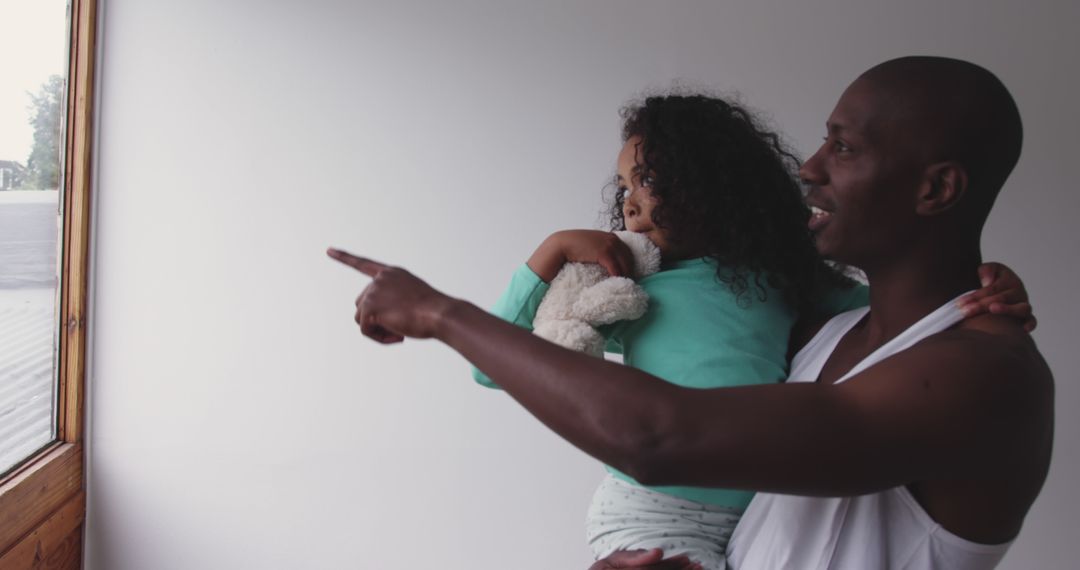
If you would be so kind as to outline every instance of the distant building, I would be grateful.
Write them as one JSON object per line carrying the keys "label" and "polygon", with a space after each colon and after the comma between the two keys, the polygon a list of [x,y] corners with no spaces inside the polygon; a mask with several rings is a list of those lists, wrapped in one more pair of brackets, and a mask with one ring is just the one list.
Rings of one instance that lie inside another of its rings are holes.
{"label": "distant building", "polygon": [[0,191],[10,190],[19,186],[25,175],[25,167],[14,161],[0,160]]}

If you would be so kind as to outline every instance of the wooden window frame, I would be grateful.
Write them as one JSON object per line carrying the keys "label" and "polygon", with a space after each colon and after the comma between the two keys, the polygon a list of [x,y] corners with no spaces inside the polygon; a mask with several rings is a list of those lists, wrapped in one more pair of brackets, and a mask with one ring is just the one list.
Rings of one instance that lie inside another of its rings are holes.
{"label": "wooden window frame", "polygon": [[67,82],[63,189],[60,204],[63,209],[59,280],[59,331],[56,363],[58,382],[56,406],[57,429],[55,441],[0,480],[0,568],[81,568],[82,534],[85,519],[84,434],[84,411],[86,368],[87,293],[88,285],[91,190],[92,127],[97,15],[97,0],[70,0],[69,54]]}

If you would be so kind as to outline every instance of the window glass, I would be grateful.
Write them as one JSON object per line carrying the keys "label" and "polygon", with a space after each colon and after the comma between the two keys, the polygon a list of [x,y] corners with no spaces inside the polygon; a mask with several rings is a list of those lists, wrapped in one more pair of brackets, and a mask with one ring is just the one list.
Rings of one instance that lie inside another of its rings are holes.
{"label": "window glass", "polygon": [[68,2],[64,0],[5,0],[0,5],[0,21],[5,22],[0,37],[0,195],[0,473],[6,472],[55,439],[57,312],[60,192],[63,169],[61,159],[68,42]]}

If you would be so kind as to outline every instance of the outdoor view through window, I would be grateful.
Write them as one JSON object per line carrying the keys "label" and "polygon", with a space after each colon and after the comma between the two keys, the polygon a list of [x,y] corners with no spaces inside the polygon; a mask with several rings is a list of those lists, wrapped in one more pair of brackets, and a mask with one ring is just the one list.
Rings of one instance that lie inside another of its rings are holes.
{"label": "outdoor view through window", "polygon": [[0,203],[0,474],[6,472],[55,439],[56,360],[58,267],[59,204],[62,173],[61,158],[68,37],[68,4],[66,0],[5,0],[0,5],[0,19],[5,25],[0,37]]}

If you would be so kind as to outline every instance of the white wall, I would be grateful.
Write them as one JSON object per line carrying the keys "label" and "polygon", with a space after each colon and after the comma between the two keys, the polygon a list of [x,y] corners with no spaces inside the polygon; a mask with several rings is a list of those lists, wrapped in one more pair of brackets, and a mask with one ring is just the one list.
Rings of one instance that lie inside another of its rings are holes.
{"label": "white wall", "polygon": [[1012,265],[1025,278],[1042,321],[1036,336],[1058,377],[1058,442],[1051,476],[1004,568],[1073,568],[1080,507],[1074,485],[1080,478],[1080,391],[1072,375],[1080,363],[1070,335],[1079,316],[1074,299],[1077,131],[1076,2],[867,2],[860,0],[689,2],[592,1],[588,2],[465,1],[439,2],[104,0],[100,96],[94,357],[90,389],[90,504],[87,566],[93,570],[271,568],[584,568],[589,563],[581,532],[584,508],[601,471],[594,462],[546,431],[504,395],[473,386],[462,358],[430,341],[384,349],[363,339],[351,321],[352,300],[366,281],[323,257],[332,244],[410,267],[447,291],[486,305],[494,300],[510,273],[550,230],[597,225],[601,187],[611,173],[618,144],[617,106],[646,87],[666,87],[674,80],[740,92],[756,107],[768,110],[804,155],[817,147],[826,117],[844,86],[864,69],[887,58],[914,52],[972,59],[996,71],[1013,90],[1028,126],[1024,156],[987,229],[985,253]]}

